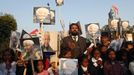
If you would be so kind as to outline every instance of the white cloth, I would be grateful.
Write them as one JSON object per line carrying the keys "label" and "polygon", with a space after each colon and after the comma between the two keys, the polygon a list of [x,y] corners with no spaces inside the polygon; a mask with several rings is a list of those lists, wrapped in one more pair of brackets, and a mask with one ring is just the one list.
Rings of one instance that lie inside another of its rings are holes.
{"label": "white cloth", "polygon": [[82,68],[85,73],[87,71],[87,67],[85,67],[81,65]]}
{"label": "white cloth", "polygon": [[[92,60],[94,66],[97,67],[98,66],[97,62],[98,60],[102,61],[102,59],[100,57],[97,61],[94,57],[90,60]],[[103,67],[102,65],[101,68]]]}
{"label": "white cloth", "polygon": [[7,74],[9,70],[10,74],[11,75],[16,75],[16,62],[12,62],[11,64],[11,68],[8,70],[6,68],[6,64],[5,63],[1,63],[0,66],[0,70],[2,75],[7,75]]}
{"label": "white cloth", "polygon": [[[50,75],[54,75],[53,71],[51,70],[53,70],[51,66],[50,68],[47,69],[49,70],[47,70],[49,74]],[[58,70],[56,69],[55,70],[58,74]]]}
{"label": "white cloth", "polygon": [[[78,36],[72,36],[72,39],[76,41],[77,43],[78,39]],[[74,39],[75,38],[77,39]]]}
{"label": "white cloth", "polygon": [[132,74],[133,75],[134,75],[134,61],[133,61],[129,63],[129,69]]}
{"label": "white cloth", "polygon": [[121,39],[112,40],[110,44],[110,48],[112,48],[116,51],[120,50],[121,47],[124,39],[123,38],[119,38]]}

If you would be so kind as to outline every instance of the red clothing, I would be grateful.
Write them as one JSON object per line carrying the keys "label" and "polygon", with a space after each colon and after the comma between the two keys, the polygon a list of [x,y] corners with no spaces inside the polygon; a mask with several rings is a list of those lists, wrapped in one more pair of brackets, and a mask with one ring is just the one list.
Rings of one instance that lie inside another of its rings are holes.
{"label": "red clothing", "polygon": [[35,74],[37,75],[48,75],[48,72],[45,70],[44,70],[40,73]]}
{"label": "red clothing", "polygon": [[46,71],[49,67],[50,63],[49,64],[49,59],[47,57],[45,61],[44,60],[44,65]]}

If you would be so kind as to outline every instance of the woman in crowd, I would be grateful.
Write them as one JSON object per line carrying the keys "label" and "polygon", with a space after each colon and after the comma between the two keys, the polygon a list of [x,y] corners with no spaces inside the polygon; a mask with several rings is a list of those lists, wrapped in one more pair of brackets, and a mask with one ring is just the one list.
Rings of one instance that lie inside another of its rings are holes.
{"label": "woman in crowd", "polygon": [[134,75],[134,52],[133,50],[133,55],[131,55],[132,61],[130,61],[129,65],[129,69],[132,75]]}
{"label": "woman in crowd", "polygon": [[104,75],[123,75],[123,74],[122,70],[123,72],[121,65],[120,64],[116,59],[116,54],[115,50],[114,50],[110,48],[109,50],[108,48],[108,51],[107,55],[108,53],[108,58],[104,64]]}
{"label": "woman in crowd", "polygon": [[124,75],[131,75],[131,74],[128,68],[128,63],[129,65],[128,61],[127,52],[123,49],[122,48],[119,54],[118,52],[119,58],[119,62],[122,67],[123,72],[122,70],[123,74]]}
{"label": "woman in crowd", "polygon": [[2,56],[3,60],[3,63],[0,64],[0,69],[1,75],[16,75],[16,68],[15,55],[13,50],[9,48],[5,50],[4,51]]}

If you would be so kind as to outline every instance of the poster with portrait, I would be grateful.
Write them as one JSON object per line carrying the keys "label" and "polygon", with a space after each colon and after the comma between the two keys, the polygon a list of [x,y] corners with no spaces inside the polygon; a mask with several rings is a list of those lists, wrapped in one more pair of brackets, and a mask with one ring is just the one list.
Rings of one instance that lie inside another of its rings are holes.
{"label": "poster with portrait", "polygon": [[85,26],[86,34],[86,38],[92,42],[93,42],[94,39],[97,43],[98,42],[100,38],[100,30],[99,23],[90,23],[86,25]]}
{"label": "poster with portrait", "polygon": [[48,7],[34,7],[33,10],[33,22],[36,23],[41,23],[42,22],[46,24],[50,24],[50,8]]}
{"label": "poster with portrait", "polygon": [[55,23],[55,10],[50,9],[50,7],[34,7],[33,10],[33,22],[36,23],[42,23],[46,25],[54,25]]}
{"label": "poster with portrait", "polygon": [[20,33],[16,31],[11,31],[10,42],[10,43],[9,47],[13,49],[15,52],[19,47],[20,49],[20,40],[19,42],[20,37]]}
{"label": "poster with portrait", "polygon": [[110,19],[109,22],[110,22],[109,25],[110,31],[117,31],[118,29],[118,25],[119,19]]}
{"label": "poster with portrait", "polygon": [[43,59],[43,57],[41,47],[39,42],[39,38],[37,37],[34,37],[30,38],[20,39],[20,43],[22,52],[22,58],[25,60],[30,60],[30,59],[34,60],[38,60]]}
{"label": "poster with portrait", "polygon": [[42,41],[42,46],[41,46],[43,53],[43,57],[46,57],[50,59],[50,61],[56,61],[57,63],[58,59],[58,54],[59,50],[58,47],[59,49],[58,45],[59,47],[58,38],[59,40],[58,36],[58,32],[52,31],[45,31],[43,34],[42,38],[40,39],[42,39],[41,43]]}
{"label": "poster with portrait", "polygon": [[55,24],[55,10],[50,10],[50,24],[53,25]]}
{"label": "poster with portrait", "polygon": [[126,33],[125,36],[126,34],[125,39],[127,41],[132,41],[133,43],[133,34],[131,33]]}
{"label": "poster with portrait", "polygon": [[77,67],[78,63],[78,60],[76,59],[70,59],[64,58],[60,58],[59,61],[59,75],[78,75],[78,65]]}

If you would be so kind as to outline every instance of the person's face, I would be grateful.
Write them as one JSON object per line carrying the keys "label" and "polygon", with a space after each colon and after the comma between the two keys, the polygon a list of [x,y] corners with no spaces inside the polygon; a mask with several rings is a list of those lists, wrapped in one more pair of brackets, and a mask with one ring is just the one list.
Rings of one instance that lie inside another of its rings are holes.
{"label": "person's face", "polygon": [[122,60],[127,60],[127,56],[121,56]]}
{"label": "person's face", "polygon": [[78,35],[78,33],[79,29],[77,25],[72,25],[71,27],[71,31],[72,35]]}
{"label": "person's face", "polygon": [[87,67],[89,63],[88,60],[89,59],[84,59],[82,62],[82,66]]}
{"label": "person's face", "polygon": [[43,62],[42,61],[38,61],[37,66],[38,71],[41,72],[42,72],[44,67],[43,66]]}
{"label": "person's face", "polygon": [[94,57],[95,59],[99,59],[100,57],[100,53],[97,49],[94,53]]}
{"label": "person's face", "polygon": [[118,24],[118,20],[112,20],[111,23],[111,27],[115,29],[117,28]]}
{"label": "person's face", "polygon": [[49,46],[50,39],[49,35],[44,35],[44,46],[47,47]]}
{"label": "person's face", "polygon": [[116,52],[112,51],[108,54],[108,56],[110,60],[114,60],[116,57],[115,53]]}
{"label": "person's face", "polygon": [[32,45],[28,44],[25,44],[24,47],[24,49],[28,52],[32,49]]}
{"label": "person's face", "polygon": [[105,36],[102,36],[101,39],[102,44],[104,42],[108,42],[109,40],[109,38]]}
{"label": "person's face", "polygon": [[97,32],[99,28],[98,25],[94,24],[92,24],[88,26],[88,32],[91,33],[96,33]]}
{"label": "person's face", "polygon": [[55,70],[56,66],[56,62],[52,62],[51,64],[52,68],[54,68]]}
{"label": "person's face", "polygon": [[133,47],[133,45],[132,44],[128,44],[127,47],[128,49],[132,49]]}
{"label": "person's face", "polygon": [[105,47],[104,45],[101,49],[102,54],[103,53],[106,53],[107,49],[106,45]]}
{"label": "person's face", "polygon": [[126,29],[128,26],[129,25],[128,22],[123,22],[122,25],[123,29]]}
{"label": "person's face", "polygon": [[72,56],[72,55],[71,51],[68,51],[65,55],[64,57],[67,58],[71,58]]}

